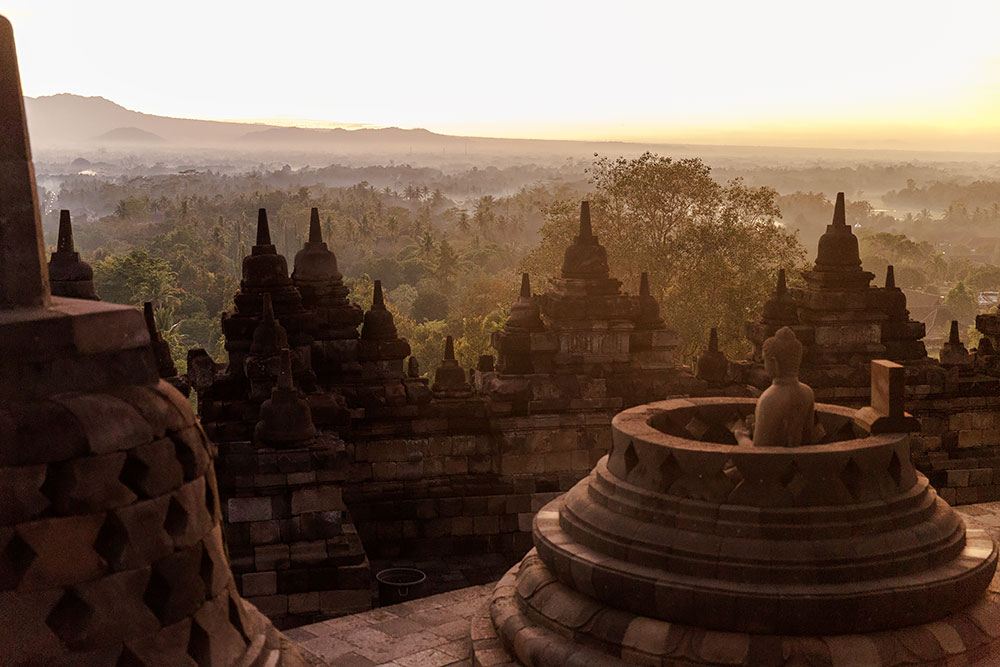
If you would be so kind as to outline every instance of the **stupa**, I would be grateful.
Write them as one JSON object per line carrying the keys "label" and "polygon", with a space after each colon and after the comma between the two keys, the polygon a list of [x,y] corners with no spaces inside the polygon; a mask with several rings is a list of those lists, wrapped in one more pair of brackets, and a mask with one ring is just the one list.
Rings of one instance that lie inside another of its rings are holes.
{"label": "stupa", "polygon": [[362,323],[363,315],[361,308],[347,299],[349,290],[343,283],[343,277],[338,268],[336,256],[328,247],[323,238],[318,208],[311,208],[308,240],[295,257],[292,281],[301,294],[303,306],[315,313],[312,349],[314,367],[322,381],[332,376],[342,380],[345,374],[358,373],[357,352],[358,326]]}
{"label": "stupa", "polygon": [[[872,376],[873,405],[865,412],[824,404],[815,405],[815,444],[792,446],[793,432],[779,429],[769,446],[740,445],[728,425],[746,419],[759,407],[753,399],[699,398],[669,400],[624,410],[612,421],[613,448],[586,479],[539,511],[534,521],[534,549],[497,584],[486,613],[472,625],[474,664],[567,665],[831,665],[995,664],[1000,658],[1000,606],[986,591],[997,565],[997,547],[983,530],[970,530],[910,463],[910,437],[902,408],[903,382],[902,366],[874,360]],[[781,414],[758,415],[757,422],[788,424]],[[793,409],[780,401],[768,404],[767,411]]]}
{"label": "stupa", "polygon": [[600,410],[612,411],[656,397],[697,392],[705,386],[681,369],[675,358],[678,336],[660,317],[659,305],[651,292],[648,273],[640,274],[638,297],[621,291],[621,282],[610,274],[607,252],[593,230],[589,201],[581,202],[578,233],[565,252],[560,275],[550,279],[548,291],[533,296],[527,274],[523,274],[520,294],[503,329],[493,334],[491,343],[497,352],[496,371],[478,372],[474,382],[490,397],[492,414]]}
{"label": "stupa", "polygon": [[64,209],[60,211],[60,217],[56,250],[52,254],[48,266],[51,290],[53,296],[96,300],[98,298],[94,286],[92,268],[80,259],[80,255],[75,248],[70,211]]}
{"label": "stupa", "polygon": [[0,192],[0,430],[0,578],[0,660],[7,664],[94,665],[128,664],[217,665],[307,664],[305,657],[237,593],[222,540],[221,514],[210,445],[183,396],[160,378],[143,317],[136,308],[50,295],[33,170],[12,30],[8,21],[0,16],[0,154],[5,176]]}

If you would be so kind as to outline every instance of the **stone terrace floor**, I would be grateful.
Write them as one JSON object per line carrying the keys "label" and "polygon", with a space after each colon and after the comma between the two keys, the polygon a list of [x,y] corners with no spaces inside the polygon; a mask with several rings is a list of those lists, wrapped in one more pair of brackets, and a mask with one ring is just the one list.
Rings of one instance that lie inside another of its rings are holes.
{"label": "stone terrace floor", "polygon": [[[330,620],[285,631],[287,636],[330,664],[339,667],[445,667],[470,665],[470,626],[472,619],[485,605],[493,587],[491,583],[468,587],[362,613]],[[969,527],[985,529],[996,541],[1000,542],[1000,501],[956,507]],[[992,594],[1000,594],[1000,573],[989,586]]]}

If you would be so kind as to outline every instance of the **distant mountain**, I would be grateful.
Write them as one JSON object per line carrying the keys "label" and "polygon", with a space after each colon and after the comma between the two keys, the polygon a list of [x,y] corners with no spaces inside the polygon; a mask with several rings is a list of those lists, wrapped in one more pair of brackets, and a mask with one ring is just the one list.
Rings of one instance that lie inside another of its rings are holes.
{"label": "distant mountain", "polygon": [[[381,128],[335,129],[287,127],[258,123],[227,122],[165,117],[134,111],[101,97],[87,97],[64,93],[34,98],[25,97],[25,103],[33,147],[46,149],[91,149],[114,146],[165,149],[211,149],[220,153],[230,151],[243,153],[292,151],[305,153],[350,154],[392,159],[417,153],[437,155],[439,159],[463,159],[473,156],[505,156],[518,159],[548,156],[588,158],[594,153],[628,155],[647,150],[666,152],[676,157],[696,155],[706,158],[715,156],[736,158],[801,159],[837,154],[843,157],[884,159],[887,151],[875,149],[821,149],[767,146],[646,143],[494,138],[445,135],[422,129]],[[923,152],[900,151],[895,155],[929,155]]]}
{"label": "distant mountain", "polygon": [[166,143],[179,146],[213,146],[232,142],[248,132],[269,127],[246,123],[233,123],[164,117],[132,111],[101,97],[87,97],[65,93],[34,98],[25,97],[25,105],[33,144],[48,147],[64,147],[94,144],[95,138],[122,128],[131,128],[156,135]]}
{"label": "distant mountain", "polygon": [[163,138],[156,134],[133,127],[123,127],[114,129],[95,137],[95,141],[101,143],[124,144],[156,144],[166,142]]}

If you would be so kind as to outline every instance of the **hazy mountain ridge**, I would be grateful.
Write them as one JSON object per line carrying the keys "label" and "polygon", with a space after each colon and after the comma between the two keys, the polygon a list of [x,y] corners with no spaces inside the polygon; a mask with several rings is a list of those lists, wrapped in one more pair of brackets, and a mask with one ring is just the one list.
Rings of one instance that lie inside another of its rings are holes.
{"label": "hazy mountain ridge", "polygon": [[432,154],[449,159],[475,155],[522,157],[552,156],[589,158],[593,153],[631,155],[650,150],[675,156],[724,157],[782,162],[831,158],[856,160],[945,159],[965,155],[982,160],[986,154],[972,154],[918,151],[890,151],[875,149],[831,149],[765,146],[718,145],[683,143],[639,143],[619,141],[553,140],[544,139],[472,137],[441,134],[425,129],[406,129],[395,127],[346,129],[338,128],[287,127],[260,123],[220,121],[168,117],[133,111],[105,98],[62,93],[53,96],[24,97],[33,146],[44,149],[89,149],[154,146],[166,150],[208,149],[232,153],[294,151],[302,153],[334,153],[389,157],[400,157],[417,153]]}

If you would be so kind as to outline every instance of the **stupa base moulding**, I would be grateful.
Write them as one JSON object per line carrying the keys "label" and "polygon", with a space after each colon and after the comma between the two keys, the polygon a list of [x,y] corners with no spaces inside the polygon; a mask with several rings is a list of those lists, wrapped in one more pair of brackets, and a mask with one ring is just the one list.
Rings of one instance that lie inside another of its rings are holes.
{"label": "stupa base moulding", "polygon": [[[477,667],[509,667],[519,665],[561,665],[567,667],[626,665],[669,665],[679,667],[713,665],[751,666],[778,665],[839,666],[1000,665],[1000,603],[991,596],[937,621],[899,629],[870,633],[821,636],[767,635],[717,631],[639,616],[604,606],[557,581],[533,550],[499,581],[488,606],[472,624],[473,665]],[[532,611],[526,611],[522,601],[524,594],[532,603]],[[968,537],[973,542],[977,531],[969,530]],[[548,611],[545,615],[535,612],[540,606]]]}

